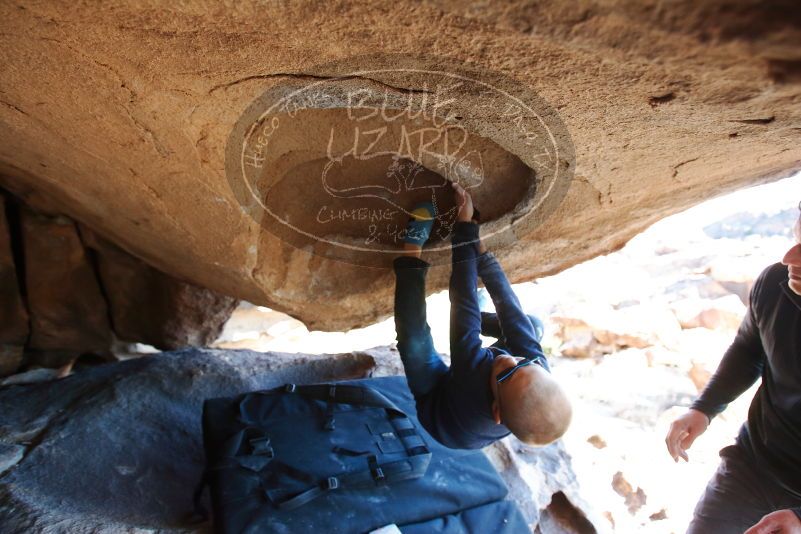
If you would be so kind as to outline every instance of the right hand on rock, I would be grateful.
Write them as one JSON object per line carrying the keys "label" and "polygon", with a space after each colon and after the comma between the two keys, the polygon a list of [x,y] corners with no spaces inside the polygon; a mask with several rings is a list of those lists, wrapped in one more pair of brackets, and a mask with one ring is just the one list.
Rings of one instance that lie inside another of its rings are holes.
{"label": "right hand on rock", "polygon": [[452,182],[452,186],[456,197],[456,203],[459,207],[459,212],[457,218],[458,221],[463,222],[471,222],[473,215],[473,210],[474,212],[472,197],[462,186],[455,182]]}
{"label": "right hand on rock", "polygon": [[671,456],[676,463],[680,457],[686,461],[690,461],[686,452],[691,446],[697,437],[704,433],[709,425],[709,419],[703,412],[693,409],[689,409],[686,413],[679,417],[671,423],[665,442]]}

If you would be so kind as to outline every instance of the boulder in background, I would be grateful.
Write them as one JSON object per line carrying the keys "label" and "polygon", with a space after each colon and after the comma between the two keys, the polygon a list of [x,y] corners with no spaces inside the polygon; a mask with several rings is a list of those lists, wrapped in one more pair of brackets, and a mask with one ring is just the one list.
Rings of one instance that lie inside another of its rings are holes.
{"label": "boulder in background", "polygon": [[23,357],[23,349],[29,335],[28,315],[20,293],[19,278],[17,274],[12,249],[12,240],[6,212],[6,198],[0,194],[0,377],[13,373],[20,367]]}
{"label": "boulder in background", "polygon": [[82,237],[95,256],[99,275],[108,303],[112,326],[116,336],[122,340],[149,344],[162,350],[172,350],[189,346],[208,346],[219,336],[225,323],[239,302],[235,299],[175,278],[161,272],[97,235],[85,226],[81,226]]}
{"label": "boulder in background", "polygon": [[25,269],[25,281],[30,318],[29,363],[52,367],[64,366],[84,352],[108,353],[112,339],[107,306],[93,268],[86,254],[75,224],[70,220],[61,216],[51,217],[35,213],[27,209],[21,209],[20,213]]}

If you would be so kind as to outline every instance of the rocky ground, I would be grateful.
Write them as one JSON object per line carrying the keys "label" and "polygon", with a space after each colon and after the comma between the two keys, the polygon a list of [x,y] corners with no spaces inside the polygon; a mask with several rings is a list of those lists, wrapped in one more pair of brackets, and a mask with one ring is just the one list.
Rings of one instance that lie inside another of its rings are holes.
{"label": "rocky ground", "polygon": [[[617,252],[574,267],[555,276],[515,286],[526,310],[539,315],[546,323],[545,347],[550,353],[554,372],[571,392],[575,401],[575,419],[563,442],[572,459],[583,497],[603,519],[598,527],[619,532],[684,532],[696,501],[718,463],[717,451],[732,441],[746,414],[754,389],[746,393],[715,421],[690,451],[690,462],[675,464],[667,453],[663,441],[670,421],[691,403],[717,366],[745,311],[749,286],[763,268],[779,260],[791,245],[791,227],[798,214],[795,204],[801,190],[801,176],[719,198],[659,222]],[[395,330],[391,318],[369,327],[342,333],[309,332],[300,322],[264,308],[243,305],[236,311],[217,343],[220,347],[309,352],[357,350],[391,342]],[[428,313],[437,349],[448,352],[447,293],[441,292],[428,298]]]}
{"label": "rocky ground", "polygon": [[[210,533],[212,525],[193,514],[192,493],[202,471],[201,407],[204,399],[276,387],[286,383],[306,383],[399,374],[397,351],[383,346],[376,349],[339,354],[306,355],[242,350],[188,349],[141,357],[73,372],[69,377],[0,387],[0,491],[0,532],[11,534],[46,533],[60,534],[99,533]],[[509,499],[515,500],[534,532],[592,532],[591,520],[580,510],[590,510],[579,494],[577,481],[563,442],[534,450],[510,438],[485,449],[509,488]]]}

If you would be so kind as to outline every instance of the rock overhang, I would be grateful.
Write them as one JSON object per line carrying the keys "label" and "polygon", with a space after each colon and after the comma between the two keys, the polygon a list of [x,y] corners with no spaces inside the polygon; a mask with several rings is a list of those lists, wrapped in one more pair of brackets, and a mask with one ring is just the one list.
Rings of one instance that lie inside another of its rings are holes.
{"label": "rock overhang", "polygon": [[[292,314],[313,328],[340,329],[367,324],[391,312],[393,279],[391,270],[338,261],[296,247],[268,231],[244,209],[226,179],[226,146],[233,127],[250,104],[273,87],[342,75],[319,65],[385,51],[394,58],[432,56],[476,69],[490,84],[498,74],[512,77],[547,100],[563,120],[576,147],[575,177],[558,205],[532,212],[548,214],[547,220],[516,220],[518,231],[492,244],[513,282],[528,280],[617,248],[650,223],[713,195],[778,178],[799,168],[799,100],[797,12],[787,2],[745,3],[733,11],[722,1],[670,5],[589,2],[576,9],[549,3],[534,6],[478,7],[450,1],[423,4],[385,3],[380,21],[373,8],[356,4],[333,15],[244,2],[226,14],[187,4],[162,8],[137,2],[93,8],[46,5],[6,6],[0,139],[0,184],[26,200],[39,199],[168,274]],[[491,111],[472,106],[459,122],[473,134],[492,141],[536,171],[536,167],[501,107]],[[423,78],[362,75],[338,83],[423,96]],[[429,272],[429,292],[447,286],[448,267],[442,262]],[[397,67],[395,59],[348,65],[351,73]],[[308,219],[316,218],[319,208],[309,210]],[[355,31],[366,23],[375,31]]]}

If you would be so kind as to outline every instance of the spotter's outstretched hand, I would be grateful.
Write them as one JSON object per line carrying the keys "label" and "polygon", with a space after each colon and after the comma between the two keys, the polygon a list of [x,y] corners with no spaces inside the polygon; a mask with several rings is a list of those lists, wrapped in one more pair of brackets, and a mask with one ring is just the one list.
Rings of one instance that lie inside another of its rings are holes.
{"label": "spotter's outstretched hand", "polygon": [[710,422],[707,416],[703,413],[697,410],[689,409],[686,413],[676,419],[671,425],[667,436],[665,440],[668,451],[676,463],[680,457],[689,462],[689,460],[686,450],[690,448],[696,438],[705,432]]}

